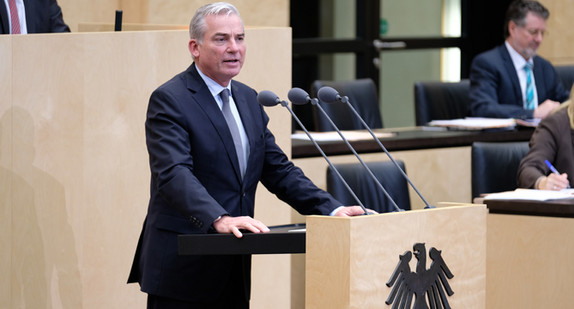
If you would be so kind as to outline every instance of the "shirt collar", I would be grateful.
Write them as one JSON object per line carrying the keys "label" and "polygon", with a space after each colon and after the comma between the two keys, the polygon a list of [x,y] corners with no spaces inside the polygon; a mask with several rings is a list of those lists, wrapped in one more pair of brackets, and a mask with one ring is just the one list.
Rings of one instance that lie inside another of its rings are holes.
{"label": "shirt collar", "polygon": [[222,90],[226,88],[229,90],[229,94],[231,95],[231,80],[227,87],[224,87],[219,84],[209,77],[202,72],[196,64],[196,68],[200,76],[206,84],[210,92],[211,92],[212,96],[217,97]]}
{"label": "shirt collar", "polygon": [[505,41],[505,44],[508,51],[510,55],[512,61],[516,69],[523,69],[527,62],[528,63],[533,64],[533,59],[531,58],[527,61],[512,47],[508,41]]}

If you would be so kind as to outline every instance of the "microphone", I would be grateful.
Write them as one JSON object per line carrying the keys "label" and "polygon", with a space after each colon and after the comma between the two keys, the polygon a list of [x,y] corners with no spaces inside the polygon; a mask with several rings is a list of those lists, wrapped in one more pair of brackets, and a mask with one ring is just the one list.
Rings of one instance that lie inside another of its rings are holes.
{"label": "microphone", "polygon": [[291,89],[288,93],[288,99],[294,104],[298,105],[302,105],[306,104],[310,102],[315,105],[318,101],[315,97],[315,99],[310,98],[309,94],[304,90],[296,87]]}
{"label": "microphone", "polygon": [[122,27],[122,19],[123,11],[121,10],[116,10],[115,14],[115,18],[114,31],[121,31]]}
{"label": "microphone", "polygon": [[409,178],[404,171],[400,168],[398,164],[391,155],[386,148],[373,132],[349,101],[348,96],[342,96],[332,87],[325,86],[320,88],[317,94],[320,100],[327,103],[335,103],[339,101],[347,104],[351,110],[360,121],[364,127],[368,130],[371,135],[388,157],[394,164],[403,176],[425,204],[425,209],[435,208],[429,204]]}
{"label": "microphone", "polygon": [[[360,200],[352,190],[346,181],[342,177],[339,172],[328,158],[321,148],[290,107],[286,101],[280,99],[277,95],[272,92],[267,90],[262,90],[257,96],[257,100],[260,105],[266,106],[270,107],[279,104],[287,108],[290,113],[312,142],[339,178],[358,204],[362,209],[364,213],[363,215],[367,215],[369,214],[367,210]],[[306,100],[304,104],[307,102]]]}
{"label": "microphone", "polygon": [[396,211],[405,211],[401,209],[391,197],[383,186],[363,160],[361,158],[342,133],[332,120],[324,110],[318,103],[318,99],[311,99],[307,92],[300,88],[292,88],[288,94],[288,98],[295,104],[305,104],[310,102],[318,108],[337,132],[365,169],[369,175],[375,182],[375,183],[392,204]]}
{"label": "microphone", "polygon": [[280,104],[284,106],[288,106],[287,102],[283,101],[274,93],[268,90],[262,90],[257,96],[257,100],[260,105],[271,107]]}

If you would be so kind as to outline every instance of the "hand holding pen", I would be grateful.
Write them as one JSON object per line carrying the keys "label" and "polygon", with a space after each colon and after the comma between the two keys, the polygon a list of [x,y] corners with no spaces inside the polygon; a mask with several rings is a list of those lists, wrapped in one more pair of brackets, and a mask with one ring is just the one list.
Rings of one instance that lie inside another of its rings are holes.
{"label": "hand holding pen", "polygon": [[547,165],[552,173],[542,181],[541,180],[540,186],[542,189],[553,190],[561,190],[565,188],[570,188],[568,177],[567,173],[560,174],[556,168],[547,160],[545,160],[546,165]]}

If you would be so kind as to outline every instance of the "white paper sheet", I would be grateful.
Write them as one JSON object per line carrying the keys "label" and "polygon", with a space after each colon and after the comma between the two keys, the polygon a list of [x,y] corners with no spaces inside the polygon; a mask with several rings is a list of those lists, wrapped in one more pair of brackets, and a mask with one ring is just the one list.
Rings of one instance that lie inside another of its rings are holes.
{"label": "white paper sheet", "polygon": [[486,200],[531,200],[542,201],[558,199],[567,199],[574,198],[574,189],[566,189],[558,191],[546,190],[524,189],[515,189],[517,190],[504,192],[488,194],[483,198]]}
{"label": "white paper sheet", "polygon": [[439,120],[434,120],[428,123],[431,126],[436,126],[462,130],[482,130],[489,129],[508,128],[510,129],[516,127],[516,120],[509,118],[505,119],[493,118],[468,117],[463,119]]}
{"label": "white paper sheet", "polygon": [[[350,141],[364,140],[368,140],[373,139],[372,135],[368,131],[350,130],[342,130],[341,132],[346,139]],[[336,131],[330,131],[328,132],[310,132],[311,136],[317,141],[344,141]],[[306,133],[299,133],[292,134],[291,139],[310,140]],[[391,137],[396,134],[389,132],[375,132],[375,137],[380,138]]]}

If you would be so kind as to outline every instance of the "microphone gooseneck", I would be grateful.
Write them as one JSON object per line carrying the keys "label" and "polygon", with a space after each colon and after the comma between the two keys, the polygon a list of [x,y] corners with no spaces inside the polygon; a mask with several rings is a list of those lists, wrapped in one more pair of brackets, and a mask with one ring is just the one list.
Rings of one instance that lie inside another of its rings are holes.
{"label": "microphone gooseneck", "polygon": [[433,208],[426,200],[419,191],[406,174],[400,167],[382,143],[376,136],[371,129],[366,123],[349,101],[347,96],[343,96],[345,97],[340,96],[338,91],[331,87],[325,86],[318,90],[318,96],[321,101],[328,103],[335,103],[339,101],[347,104],[347,105],[362,124],[364,128],[366,128],[374,139],[385,153],[398,169],[403,176],[425,204],[425,208]]}
{"label": "microphone gooseneck", "polygon": [[361,158],[329,116],[319,104],[317,99],[311,99],[307,92],[299,88],[292,88],[289,93],[289,98],[292,98],[298,100],[298,102],[303,102],[303,98],[305,98],[305,103],[310,102],[317,107],[329,122],[346,144],[353,153],[372,179],[376,182],[375,183],[391,203],[396,211],[405,211],[399,207],[379,181],[370,169],[366,164]]}
{"label": "microphone gooseneck", "polygon": [[[369,214],[367,210],[360,200],[352,190],[348,184],[336,168],[328,158],[327,156],[296,115],[286,102],[279,99],[279,97],[272,92],[267,90],[264,90],[258,94],[257,99],[258,103],[264,106],[274,106],[280,103],[283,106],[288,109],[288,110],[299,125],[301,127],[331,168],[335,171],[336,175],[341,179],[344,185],[364,212],[364,216]],[[304,96],[301,96],[302,93],[296,90],[294,95],[297,102],[305,102],[299,104],[306,104],[309,97],[304,90],[300,89],[303,91]],[[293,98],[289,95],[290,100]],[[291,94],[292,90],[288,93]],[[295,102],[292,103],[296,104]]]}

